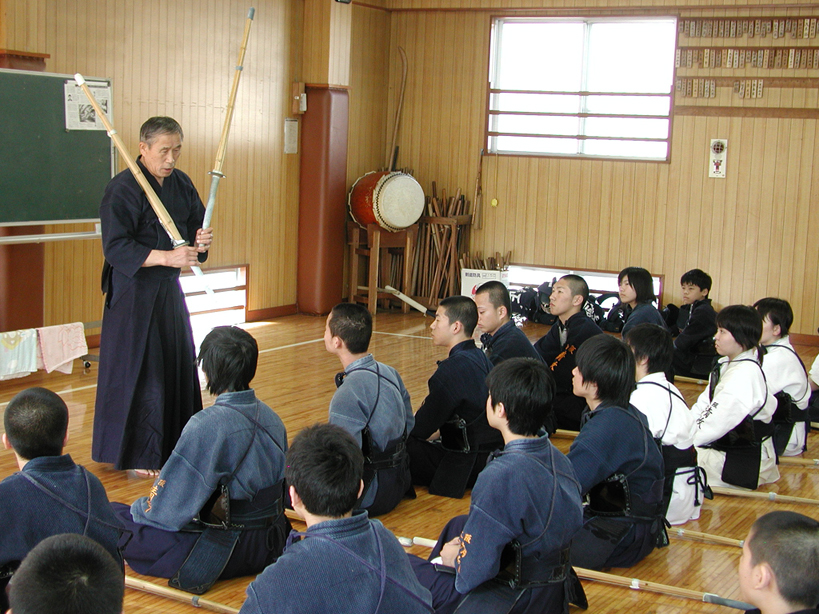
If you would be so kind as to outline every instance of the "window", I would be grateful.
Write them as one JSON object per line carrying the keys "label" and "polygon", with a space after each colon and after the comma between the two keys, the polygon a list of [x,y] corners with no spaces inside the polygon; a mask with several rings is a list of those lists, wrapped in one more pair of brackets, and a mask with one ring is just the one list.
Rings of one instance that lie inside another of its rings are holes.
{"label": "window", "polygon": [[499,18],[494,22],[489,104],[488,145],[490,153],[609,157],[654,160],[668,160],[676,30],[675,18],[647,18],[551,19]]}

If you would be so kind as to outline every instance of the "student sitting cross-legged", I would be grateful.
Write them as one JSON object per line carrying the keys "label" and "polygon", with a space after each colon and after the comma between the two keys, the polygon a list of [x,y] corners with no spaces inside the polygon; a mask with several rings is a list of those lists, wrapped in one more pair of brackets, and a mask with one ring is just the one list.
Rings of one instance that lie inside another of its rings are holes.
{"label": "student sitting cross-legged", "polygon": [[399,374],[394,368],[376,361],[368,350],[372,332],[372,318],[368,310],[360,304],[342,303],[335,306],[327,318],[324,340],[326,350],[339,358],[344,371],[336,375],[336,391],[329,406],[329,423],[341,426],[353,436],[362,448],[365,458],[364,474],[365,488],[359,507],[368,510],[370,517],[390,512],[412,488],[406,440],[415,423],[409,395]]}
{"label": "student sitting cross-legged", "polygon": [[16,394],[5,408],[3,442],[5,449],[13,449],[20,470],[0,482],[0,613],[7,609],[5,589],[8,579],[26,555],[41,541],[56,534],[73,533],[84,535],[97,541],[118,563],[121,571],[122,559],[118,547],[122,527],[111,509],[105,490],[98,478],[72,460],[71,456],[62,452],[67,439],[68,409],[64,401],[55,393],[44,388],[31,388]]}
{"label": "student sitting cross-legged", "polygon": [[13,614],[119,614],[123,612],[124,580],[121,562],[116,561],[107,550],[95,541],[82,535],[68,533],[51,536],[42,541],[26,556],[9,585],[9,601]]}
{"label": "student sitting cross-legged", "polygon": [[199,359],[208,381],[208,391],[218,396],[214,405],[195,414],[186,425],[178,442],[147,497],[142,497],[129,506],[118,503],[112,504],[126,528],[134,534],[123,551],[127,563],[138,573],[169,578],[172,586],[196,593],[203,593],[219,578],[229,578],[259,572],[280,555],[290,526],[284,514],[283,483],[287,438],[284,424],[271,408],[258,399],[249,385],[256,372],[258,349],[255,339],[239,327],[222,326],[213,329],[202,342]]}
{"label": "student sitting cross-legged", "polygon": [[588,502],[584,510],[584,526],[574,537],[571,554],[572,564],[583,568],[628,567],[638,563],[657,546],[668,544],[664,525],[663,492],[664,470],[662,455],[649,430],[647,418],[628,401],[635,386],[635,361],[631,351],[625,343],[609,335],[598,335],[587,340],[578,351],[574,379],[575,394],[586,398],[590,412],[568,453],[584,495],[588,495]]}
{"label": "student sitting cross-legged", "polygon": [[342,428],[329,424],[309,426],[296,436],[287,454],[286,478],[294,511],[305,520],[306,532],[291,532],[285,551],[276,562],[267,567],[247,588],[247,598],[239,614],[313,614],[317,613],[350,614],[418,614],[432,612],[429,592],[418,583],[402,547],[394,535],[377,520],[370,520],[365,510],[353,510],[363,488],[363,455],[355,440]]}
{"label": "student sitting cross-legged", "polygon": [[459,498],[474,485],[477,476],[484,466],[489,453],[503,445],[501,435],[487,424],[485,409],[487,394],[485,378],[493,366],[471,337],[478,320],[477,306],[472,299],[464,296],[453,296],[442,300],[437,310],[435,319],[430,326],[433,345],[449,349],[448,357],[438,363],[437,369],[428,382],[429,393],[415,415],[415,424],[407,444],[409,453],[413,485],[428,486],[431,494]]}
{"label": "student sitting cross-legged", "polygon": [[673,347],[670,333],[657,325],[644,323],[636,326],[629,331],[625,339],[634,354],[636,365],[636,388],[630,398],[630,403],[646,415],[651,433],[661,446],[665,468],[664,495],[664,512],[669,523],[675,525],[699,518],[703,495],[711,496],[706,484],[704,471],[697,464],[697,455],[693,442],[695,424],[694,417],[680,391],[672,384],[667,381],[665,374],[672,365]]}
{"label": "student sitting cross-legged", "polygon": [[816,519],[791,511],[774,511],[760,517],[754,522],[744,543],[738,570],[741,598],[760,609],[749,611],[764,614],[819,614],[819,523]]}
{"label": "student sitting cross-legged", "polygon": [[[472,490],[469,514],[452,519],[445,527],[428,561],[409,556],[420,582],[431,590],[437,614],[456,611],[460,614],[498,612],[559,614],[568,611],[568,603],[585,604],[585,595],[569,564],[569,548],[572,537],[582,524],[582,507],[580,488],[568,459],[552,445],[547,436],[539,434],[554,392],[553,379],[547,367],[534,359],[512,358],[498,365],[487,377],[489,392],[486,408],[489,423],[504,436],[505,449],[493,455]],[[440,554],[441,564],[433,562]]]}

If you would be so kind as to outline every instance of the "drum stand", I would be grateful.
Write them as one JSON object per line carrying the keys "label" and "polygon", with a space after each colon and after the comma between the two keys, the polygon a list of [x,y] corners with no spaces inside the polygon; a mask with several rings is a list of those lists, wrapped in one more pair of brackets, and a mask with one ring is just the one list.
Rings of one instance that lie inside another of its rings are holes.
{"label": "drum stand", "polygon": [[[409,313],[409,306],[392,294],[378,291],[379,268],[380,264],[383,285],[389,285],[390,260],[388,256],[382,259],[382,251],[392,249],[403,249],[403,270],[399,290],[406,293],[410,291],[414,247],[418,230],[417,223],[399,232],[390,232],[375,224],[369,224],[366,230],[353,221],[348,221],[347,230],[349,253],[349,284],[348,301],[366,303],[368,310],[375,316],[378,299],[400,302],[403,313]],[[359,258],[362,256],[369,258],[368,269],[367,286],[359,286]]]}

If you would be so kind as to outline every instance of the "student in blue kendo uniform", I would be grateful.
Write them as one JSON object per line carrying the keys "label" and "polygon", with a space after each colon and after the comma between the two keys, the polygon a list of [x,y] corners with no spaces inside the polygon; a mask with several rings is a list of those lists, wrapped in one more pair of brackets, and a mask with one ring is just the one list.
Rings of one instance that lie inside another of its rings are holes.
{"label": "student in blue kendo uniform", "polygon": [[26,556],[9,586],[9,601],[13,614],[122,614],[125,587],[121,562],[117,562],[106,549],[92,539],[78,534],[67,533],[52,536],[43,540]]}
{"label": "student in blue kendo uniform", "polygon": [[485,379],[493,365],[481,350],[476,347],[472,335],[478,320],[477,306],[472,299],[464,296],[453,296],[442,300],[430,327],[433,345],[449,349],[449,355],[445,360],[439,361],[437,370],[428,381],[429,393],[415,416],[415,424],[408,441],[413,485],[428,486],[431,494],[459,498],[474,484],[490,453],[504,444],[500,433],[488,425],[485,410],[487,394]]}
{"label": "student in blue kendo uniform", "polygon": [[583,528],[574,536],[571,553],[571,564],[584,568],[629,567],[639,562],[657,546],[667,544],[663,513],[663,498],[664,468],[662,454],[649,429],[646,417],[628,402],[635,385],[635,362],[632,352],[625,343],[609,335],[599,335],[586,341],[577,352],[577,365],[574,372],[574,392],[587,400],[589,411],[578,435],[572,444],[568,455],[588,502],[585,507]]}
{"label": "student in blue kendo uniform", "polygon": [[569,549],[572,537],[582,525],[583,517],[580,489],[570,462],[540,431],[554,393],[554,382],[548,369],[541,361],[513,357],[498,365],[487,377],[489,393],[485,409],[489,423],[504,436],[505,449],[493,455],[472,490],[469,514],[452,519],[444,529],[429,561],[409,556],[420,582],[431,590],[436,613],[457,612],[461,614],[473,612],[555,613],[568,612],[568,602],[586,606],[584,592],[569,564]]}
{"label": "student in blue kendo uniform", "polygon": [[355,440],[343,429],[333,424],[309,426],[296,436],[287,455],[286,477],[293,508],[308,526],[305,532],[291,532],[285,551],[276,562],[267,567],[247,588],[247,598],[239,614],[313,614],[317,613],[350,614],[424,614],[432,611],[429,592],[418,583],[402,547],[394,535],[377,520],[370,520],[365,510],[353,510],[363,489],[363,455]]}
{"label": "student in blue kendo uniform", "polygon": [[535,343],[535,348],[553,373],[556,385],[556,391],[553,401],[552,419],[554,428],[547,424],[547,430],[551,432],[556,428],[577,431],[580,427],[581,416],[586,406],[586,400],[573,394],[572,373],[575,366],[575,354],[586,339],[603,333],[599,326],[587,315],[583,307],[589,299],[589,287],[583,277],[571,274],[562,277],[554,284],[549,301],[550,313],[558,318],[547,333]]}
{"label": "student in blue kendo uniform", "polygon": [[344,371],[336,375],[337,389],[329,406],[329,422],[347,430],[361,446],[365,456],[364,475],[365,489],[359,504],[372,517],[392,511],[412,487],[406,440],[415,423],[409,395],[398,372],[392,367],[376,361],[368,350],[372,332],[372,318],[368,310],[360,304],[340,303],[333,308],[326,321],[324,340],[326,350],[339,358]]}
{"label": "student in blue kendo uniform", "polygon": [[133,535],[123,551],[127,563],[138,573],[172,579],[170,585],[195,593],[205,592],[216,580],[257,573],[281,554],[290,525],[284,514],[284,473],[287,438],[284,424],[273,410],[257,398],[250,384],[256,372],[258,349],[255,339],[239,327],[221,326],[213,329],[202,341],[199,360],[208,382],[208,390],[217,397],[214,405],[195,414],[187,424],[178,442],[147,497],[141,497],[130,506],[119,503],[112,504],[120,518]]}
{"label": "student in blue kendo uniform", "polygon": [[539,355],[523,331],[519,329],[511,318],[511,301],[507,287],[502,282],[493,280],[482,284],[474,295],[478,313],[478,319],[477,326],[482,332],[480,339],[485,353],[494,366],[509,358],[518,357],[540,359]]}
{"label": "student in blue kendo uniform", "polygon": [[62,453],[67,440],[68,410],[64,401],[55,393],[44,388],[30,388],[17,394],[6,406],[2,439],[5,449],[13,449],[20,470],[0,482],[0,525],[2,532],[0,543],[0,613],[7,609],[5,588],[11,575],[29,551],[46,538],[57,534],[74,533],[88,536],[98,542],[117,562],[122,572],[122,557],[118,549],[122,527],[111,509],[105,490],[98,478],[81,466],[75,464],[70,455]]}

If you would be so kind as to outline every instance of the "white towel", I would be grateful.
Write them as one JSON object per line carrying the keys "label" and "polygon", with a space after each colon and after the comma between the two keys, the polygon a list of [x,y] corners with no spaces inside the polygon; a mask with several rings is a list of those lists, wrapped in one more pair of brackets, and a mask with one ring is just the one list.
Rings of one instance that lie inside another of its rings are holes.
{"label": "white towel", "polygon": [[37,364],[49,373],[55,370],[68,374],[72,373],[74,360],[88,353],[88,349],[84,332],[84,325],[80,322],[46,327],[36,329],[39,340],[39,359],[41,355],[41,364]]}
{"label": "white towel", "polygon": [[37,334],[34,328],[0,333],[0,380],[12,379],[26,376],[37,370]]}

